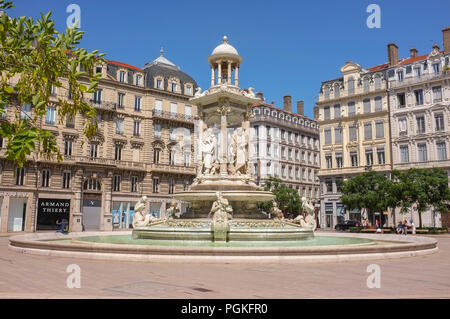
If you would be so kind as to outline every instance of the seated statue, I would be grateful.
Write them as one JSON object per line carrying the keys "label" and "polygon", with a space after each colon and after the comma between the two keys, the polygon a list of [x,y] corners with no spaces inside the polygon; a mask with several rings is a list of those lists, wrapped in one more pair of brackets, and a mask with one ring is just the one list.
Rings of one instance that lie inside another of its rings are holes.
{"label": "seated statue", "polygon": [[181,214],[180,210],[178,209],[177,204],[175,201],[172,201],[169,209],[167,209],[167,212],[168,218],[180,218]]}
{"label": "seated statue", "polygon": [[149,214],[145,214],[145,212],[147,197],[143,196],[136,205],[135,207],[135,211],[133,215],[133,220],[132,222],[133,228],[142,227],[147,226],[153,222],[159,219]]}
{"label": "seated statue", "polygon": [[229,224],[228,220],[232,218],[231,215],[233,209],[226,198],[223,197],[221,191],[216,193],[217,198],[212,207],[210,214],[213,214],[213,220],[211,224],[211,228],[213,232],[214,236],[214,241],[227,241],[227,234],[229,230]]}
{"label": "seated statue", "polygon": [[283,219],[284,217],[282,212],[278,207],[278,203],[277,205],[276,201],[273,201],[273,207],[271,208],[270,213],[273,219],[274,218],[279,219]]}
{"label": "seated statue", "polygon": [[292,222],[300,224],[303,228],[310,229],[314,231],[317,227],[316,219],[315,218],[314,207],[311,203],[307,201],[305,197],[302,197],[302,208],[305,213],[306,211],[306,216],[305,216],[301,214],[296,217]]}

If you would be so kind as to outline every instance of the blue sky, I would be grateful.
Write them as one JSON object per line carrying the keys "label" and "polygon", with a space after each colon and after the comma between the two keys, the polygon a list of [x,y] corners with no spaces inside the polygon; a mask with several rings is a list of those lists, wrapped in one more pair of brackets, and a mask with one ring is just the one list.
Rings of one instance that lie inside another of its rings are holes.
{"label": "blue sky", "polygon": [[[393,42],[399,45],[399,57],[408,56],[410,47],[418,48],[420,54],[430,53],[434,41],[442,47],[442,28],[450,25],[450,0],[410,1],[405,0],[339,1],[267,1],[239,0],[221,1],[193,1],[81,0],[14,0],[16,7],[8,14],[16,16],[24,15],[38,17],[41,12],[52,11],[58,30],[64,31],[69,14],[65,10],[70,3],[78,4],[81,9],[81,29],[86,32],[81,45],[89,50],[98,49],[106,54],[106,58],[142,67],[159,56],[160,46],[164,47],[166,57],[196,79],[197,83],[204,89],[208,88],[210,73],[207,58],[225,35],[243,58],[239,75],[241,88],[255,87],[255,91],[262,91],[268,103],[274,101],[276,106],[282,107],[283,94],[291,94],[295,112],[297,100],[305,100],[305,115],[312,117],[315,98],[323,81],[341,76],[339,69],[348,60],[355,61],[365,68],[386,62],[387,55],[386,43]],[[381,29],[370,29],[365,25],[369,14],[365,10],[370,3],[378,4],[381,9]]]}

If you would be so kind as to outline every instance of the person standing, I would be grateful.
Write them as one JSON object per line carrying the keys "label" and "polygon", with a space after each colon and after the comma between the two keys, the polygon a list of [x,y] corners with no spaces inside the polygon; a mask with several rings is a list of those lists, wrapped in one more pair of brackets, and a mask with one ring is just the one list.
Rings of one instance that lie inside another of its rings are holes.
{"label": "person standing", "polygon": [[416,233],[416,228],[414,223],[412,219],[410,220],[412,232],[413,235],[417,234]]}
{"label": "person standing", "polygon": [[405,235],[407,235],[408,229],[407,220],[404,220],[403,225],[403,230]]}

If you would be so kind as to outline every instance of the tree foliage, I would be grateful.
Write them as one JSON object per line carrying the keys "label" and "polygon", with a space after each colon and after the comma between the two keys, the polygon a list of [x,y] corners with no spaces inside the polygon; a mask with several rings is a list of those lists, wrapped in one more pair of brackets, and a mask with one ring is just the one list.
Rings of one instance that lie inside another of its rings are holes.
{"label": "tree foliage", "polygon": [[[58,32],[49,12],[45,15],[41,13],[41,18],[36,21],[32,18],[23,16],[18,18],[8,16],[6,11],[15,6],[10,2],[0,1],[0,52],[0,113],[6,112],[6,108],[15,107],[15,118],[3,120],[0,127],[0,134],[8,140],[6,147],[6,158],[13,161],[19,166],[23,166],[30,154],[35,151],[47,159],[55,157],[62,161],[61,154],[57,146],[55,136],[47,130],[42,129],[41,120],[45,115],[50,101],[52,86],[62,89],[63,83],[68,83],[64,89],[70,89],[72,100],[59,97],[55,107],[61,122],[67,119],[72,120],[77,113],[84,116],[84,132],[88,140],[95,135],[97,129],[96,110],[87,104],[83,98],[85,93],[94,93],[98,85],[101,74],[94,74],[95,65],[104,61],[97,50],[90,52],[77,47],[84,33],[75,27],[66,29],[62,34]],[[32,106],[33,110],[30,115],[21,112],[20,105],[28,104]]]}
{"label": "tree foliage", "polygon": [[382,212],[395,205],[395,201],[392,195],[393,186],[391,181],[384,175],[375,171],[369,171],[358,175],[341,183],[340,187],[342,195],[341,200],[348,210],[359,209],[365,209],[369,212]]}
{"label": "tree foliage", "polygon": [[422,213],[431,207],[442,213],[447,213],[450,202],[450,190],[448,186],[448,177],[446,171],[440,168],[422,169],[410,168],[408,171],[402,171],[394,170],[395,185],[393,195],[397,205],[402,213],[406,213],[414,207],[416,208],[419,216],[419,227],[422,227]]}
{"label": "tree foliage", "polygon": [[[294,217],[299,214],[302,206],[301,200],[296,189],[290,188],[283,184],[280,179],[272,177],[265,182],[264,189],[266,191],[271,191],[275,196],[275,201],[277,202],[278,206],[286,215],[290,215]],[[272,202],[270,202],[261,204],[261,208],[266,211],[269,212],[272,207]]]}

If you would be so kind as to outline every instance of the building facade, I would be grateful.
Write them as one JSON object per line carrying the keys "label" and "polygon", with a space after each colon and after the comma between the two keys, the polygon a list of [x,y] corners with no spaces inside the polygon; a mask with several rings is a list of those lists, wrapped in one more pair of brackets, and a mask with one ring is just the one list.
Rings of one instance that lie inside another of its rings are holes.
{"label": "building facade", "polygon": [[[148,210],[156,216],[164,214],[172,193],[186,190],[195,176],[193,153],[194,120],[197,112],[195,106],[189,105],[189,98],[193,96],[197,86],[196,81],[163,56],[161,51],[161,56],[141,68],[115,61],[109,61],[104,65],[97,65],[95,72],[103,74],[96,93],[85,96],[87,102],[97,110],[98,131],[93,140],[87,140],[83,133],[83,117],[78,115],[72,120],[58,118],[55,107],[60,99],[71,101],[67,83],[62,79],[63,87],[54,88],[46,116],[41,119],[42,127],[54,133],[64,158],[62,162],[45,160],[38,153],[32,154],[24,168],[20,168],[5,159],[5,147],[8,140],[0,138],[0,232],[31,231],[53,229],[56,218],[68,218],[71,231],[92,230],[107,230],[130,227],[135,204],[141,196],[146,195],[149,200]],[[16,116],[17,108],[8,104],[2,120]],[[21,105],[20,116],[32,115],[33,108],[29,105]],[[179,203],[183,211],[186,206]]]}
{"label": "building facade", "polygon": [[[390,151],[390,144],[385,142],[389,139],[389,114],[387,92],[387,82],[385,76],[385,67],[381,66],[365,69],[353,62],[347,62],[340,70],[342,77],[336,79],[323,82],[317,102],[316,114],[320,128],[321,164],[319,175],[321,185],[321,227],[332,229],[337,223],[350,219],[361,221],[364,217],[374,221],[375,215],[363,217],[360,210],[346,211],[340,201],[339,182],[371,169],[384,173],[389,173],[391,164]],[[385,221],[386,216],[379,216]]]}
{"label": "building facade", "polygon": [[297,105],[297,113],[292,113],[291,96],[285,96],[283,109],[264,103],[258,104],[253,107],[253,115],[251,122],[250,162],[257,184],[262,185],[271,177],[276,177],[289,187],[296,189],[300,196],[316,202],[319,198],[319,181],[318,177],[319,165],[319,134],[317,122],[303,115],[303,101],[299,101]]}
{"label": "building facade", "polygon": [[[450,159],[449,155],[450,133],[450,27],[444,30],[444,51],[440,50],[439,46],[435,44],[429,54],[418,56],[416,49],[410,49],[410,57],[395,62],[387,71],[389,87],[389,95],[392,144],[393,169],[406,170],[410,168],[426,168],[439,167],[445,169],[450,177]],[[423,225],[434,227],[439,227],[450,224],[447,217],[431,209],[422,214]],[[405,215],[401,215],[396,210],[397,218],[419,220],[417,211],[413,210]],[[393,46],[394,60],[396,57],[397,46]]]}

